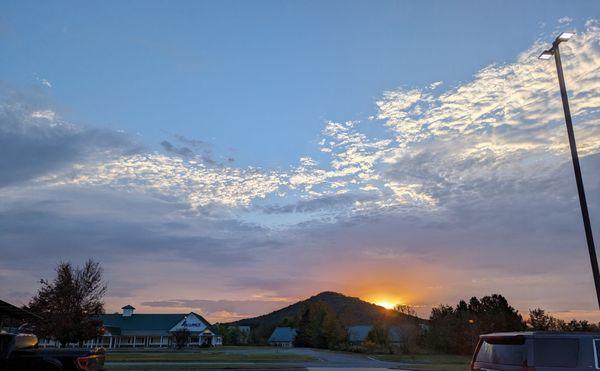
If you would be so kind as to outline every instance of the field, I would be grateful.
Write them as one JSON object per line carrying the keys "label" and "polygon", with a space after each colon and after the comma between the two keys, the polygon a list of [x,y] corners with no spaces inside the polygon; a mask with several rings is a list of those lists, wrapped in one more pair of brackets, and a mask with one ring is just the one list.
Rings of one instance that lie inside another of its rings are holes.
{"label": "field", "polygon": [[218,350],[214,349],[171,351],[167,350],[155,351],[120,351],[107,353],[106,371],[125,371],[166,370],[187,371],[211,369],[263,369],[296,370],[311,369],[315,367],[338,367],[362,369],[370,369],[374,368],[412,370],[418,371],[429,370],[437,370],[456,371],[469,369],[469,357],[434,354],[407,356],[403,355],[371,355],[302,348],[240,347],[223,347]]}
{"label": "field", "polygon": [[307,362],[314,361],[313,357],[305,355],[294,354],[260,353],[249,352],[245,353],[236,353],[208,350],[210,351],[184,352],[161,352],[111,353],[107,354],[106,362],[204,362],[288,362],[292,361],[301,362]]}

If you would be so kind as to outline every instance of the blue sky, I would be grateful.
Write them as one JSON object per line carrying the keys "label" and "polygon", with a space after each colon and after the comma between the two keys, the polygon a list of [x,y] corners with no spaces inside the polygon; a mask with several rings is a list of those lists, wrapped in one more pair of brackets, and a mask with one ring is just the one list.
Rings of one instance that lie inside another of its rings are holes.
{"label": "blue sky", "polygon": [[[598,320],[565,132],[553,64],[537,61],[537,55],[562,30],[577,30],[577,36],[563,47],[563,57],[594,229],[600,231],[600,133],[600,69],[599,1],[342,1],[18,2],[0,4],[0,198],[0,246],[5,258],[0,263],[0,296],[21,305],[33,294],[40,276],[47,277],[58,259],[78,263],[89,257],[102,261],[110,287],[106,305],[111,312],[128,303],[145,312],[195,310],[216,321],[259,314],[324,290],[336,290],[369,300],[410,303],[425,317],[432,306],[500,291],[521,311],[540,306],[564,318],[575,317]],[[365,272],[358,281],[355,271]]]}
{"label": "blue sky", "polygon": [[66,107],[68,117],[90,124],[137,133],[145,144],[157,147],[168,134],[178,134],[209,142],[220,158],[233,157],[241,165],[286,167],[296,162],[299,155],[309,154],[317,148],[316,140],[325,120],[364,120],[375,113],[373,102],[383,91],[403,87],[419,87],[441,80],[449,87],[470,79],[475,72],[488,64],[510,62],[542,33],[556,27],[556,20],[567,15],[581,22],[600,10],[598,2],[533,1],[529,2],[477,1],[446,2],[354,1],[260,1],[254,2],[152,1],[92,3],[66,2],[51,3],[20,1],[2,5],[2,80],[17,87],[36,85],[41,77],[52,83],[51,97]]}

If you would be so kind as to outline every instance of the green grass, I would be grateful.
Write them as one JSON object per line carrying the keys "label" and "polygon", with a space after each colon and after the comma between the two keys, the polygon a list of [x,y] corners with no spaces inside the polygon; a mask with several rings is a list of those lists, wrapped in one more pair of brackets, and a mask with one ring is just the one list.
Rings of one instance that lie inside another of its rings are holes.
{"label": "green grass", "polygon": [[417,355],[378,355],[372,357],[384,361],[389,361],[402,363],[402,368],[410,370],[432,370],[455,371],[462,371],[469,370],[469,364],[471,360],[470,356],[449,355],[443,354],[419,354]]}
{"label": "green grass", "polygon": [[127,365],[105,365],[105,371],[185,371],[191,371],[204,370],[208,369],[213,370],[217,369],[219,370],[223,369],[227,370],[252,369],[268,370],[270,369],[295,371],[306,370],[305,368],[282,368],[281,366],[265,364],[259,365],[216,365],[218,366],[205,364],[201,365],[192,365],[194,366],[176,364],[150,365],[139,363],[141,364]]}
{"label": "green grass", "polygon": [[275,354],[271,353],[257,354],[227,353],[216,351],[198,351],[194,352],[156,352],[152,353],[148,352],[124,353],[108,353],[106,357],[106,362],[281,362],[298,361],[302,362],[315,360],[314,358],[306,355],[288,354]]}

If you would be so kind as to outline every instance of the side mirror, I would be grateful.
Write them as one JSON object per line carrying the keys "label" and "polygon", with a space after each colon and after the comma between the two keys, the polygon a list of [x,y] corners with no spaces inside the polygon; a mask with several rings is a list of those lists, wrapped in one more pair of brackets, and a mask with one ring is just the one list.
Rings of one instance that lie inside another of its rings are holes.
{"label": "side mirror", "polygon": [[15,336],[15,349],[27,349],[34,348],[36,347],[38,343],[38,339],[36,335],[30,334],[19,334]]}

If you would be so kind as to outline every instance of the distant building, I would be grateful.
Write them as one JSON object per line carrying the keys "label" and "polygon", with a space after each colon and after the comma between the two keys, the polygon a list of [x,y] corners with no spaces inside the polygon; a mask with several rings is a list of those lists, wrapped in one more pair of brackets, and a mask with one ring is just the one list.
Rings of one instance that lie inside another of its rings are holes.
{"label": "distant building", "polygon": [[269,345],[273,346],[286,347],[292,347],[294,341],[297,334],[297,330],[293,328],[289,327],[277,327],[270,336],[268,340]]}
{"label": "distant building", "polygon": [[[348,327],[348,343],[358,345],[363,343],[367,338],[369,334],[373,327],[372,325],[357,325]],[[388,335],[390,343],[394,344],[398,344],[403,342],[402,334],[402,330],[397,327],[393,326],[388,329]]]}
{"label": "distant building", "polygon": [[[172,333],[179,330],[186,329],[190,332],[188,347],[195,346],[222,346],[222,338],[206,319],[200,315],[193,312],[186,314],[134,314],[135,307],[128,305],[122,308],[122,313],[100,315],[97,317],[103,324],[104,335],[99,338],[86,342],[87,347],[102,346],[108,348],[129,348],[167,347],[175,345],[172,337]],[[43,346],[52,346],[51,342],[39,344]]]}

